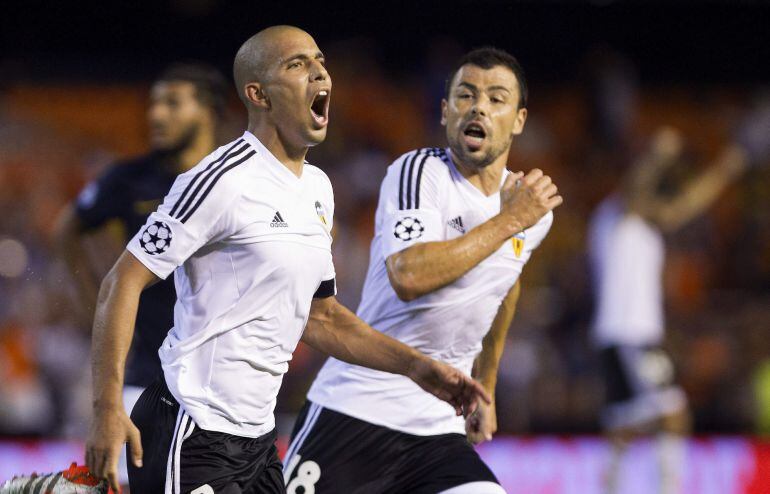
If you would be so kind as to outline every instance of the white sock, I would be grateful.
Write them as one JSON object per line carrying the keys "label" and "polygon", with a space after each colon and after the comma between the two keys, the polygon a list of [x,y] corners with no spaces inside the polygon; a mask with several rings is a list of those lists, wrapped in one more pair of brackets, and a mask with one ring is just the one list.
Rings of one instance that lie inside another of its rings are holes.
{"label": "white sock", "polygon": [[681,486],[685,463],[686,445],[686,439],[682,435],[664,432],[659,434],[657,444],[658,454],[660,466],[660,490],[661,494],[678,494],[682,491]]}

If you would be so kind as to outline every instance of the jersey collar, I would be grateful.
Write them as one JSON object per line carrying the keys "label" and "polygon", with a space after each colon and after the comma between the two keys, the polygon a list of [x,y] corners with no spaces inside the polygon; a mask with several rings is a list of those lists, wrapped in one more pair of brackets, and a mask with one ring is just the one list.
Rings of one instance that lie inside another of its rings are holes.
{"label": "jersey collar", "polygon": [[305,174],[304,171],[300,177],[298,177],[293,173],[270,152],[261,142],[257,137],[247,130],[243,134],[242,138],[252,145],[262,159],[276,169],[279,174],[285,178],[285,180],[292,184],[298,183]]}
{"label": "jersey collar", "polygon": [[455,176],[455,179],[462,183],[464,187],[470,190],[471,192],[488,201],[497,203],[499,200],[499,193],[507,177],[511,173],[508,169],[504,169],[501,175],[500,185],[498,189],[494,194],[487,196],[480,190],[467,180],[463,174],[459,172],[453,158],[450,148],[445,148],[446,162],[451,170],[451,174]]}

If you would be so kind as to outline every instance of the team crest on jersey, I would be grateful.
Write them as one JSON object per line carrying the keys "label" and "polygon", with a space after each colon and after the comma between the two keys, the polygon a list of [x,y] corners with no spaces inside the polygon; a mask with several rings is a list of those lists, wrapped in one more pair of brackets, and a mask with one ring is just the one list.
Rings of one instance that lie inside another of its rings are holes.
{"label": "team crest on jersey", "polygon": [[404,241],[409,241],[417,239],[421,237],[424,230],[424,226],[419,219],[411,217],[404,217],[397,221],[394,228],[394,236],[398,239]]}
{"label": "team crest on jersey", "polygon": [[525,243],[526,236],[524,232],[521,232],[511,237],[514,253],[517,258],[521,256]]}
{"label": "team crest on jersey", "polygon": [[325,226],[329,226],[326,218],[326,212],[324,207],[321,203],[320,201],[315,201],[315,206],[316,212],[319,217],[319,218]]}
{"label": "team crest on jersey", "polygon": [[146,227],[139,238],[140,245],[145,252],[150,255],[156,255],[161,254],[169,248],[173,236],[171,228],[164,222],[160,221],[156,221]]}

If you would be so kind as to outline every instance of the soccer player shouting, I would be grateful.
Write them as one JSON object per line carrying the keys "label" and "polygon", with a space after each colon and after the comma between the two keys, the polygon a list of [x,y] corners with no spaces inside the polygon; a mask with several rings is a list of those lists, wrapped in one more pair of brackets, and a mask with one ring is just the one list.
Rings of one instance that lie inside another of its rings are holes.
{"label": "soccer player shouting", "polygon": [[[179,176],[164,201],[130,243],[101,285],[93,333],[94,417],[87,445],[87,464],[96,476],[108,479],[115,488],[116,462],[122,442],[129,441],[129,476],[132,492],[259,493],[284,492],[281,464],[276,454],[273,410],[283,374],[299,339],[344,361],[407,375],[423,388],[451,404],[458,413],[472,413],[480,398],[490,399],[479,384],[462,373],[372,329],[336,301],[330,237],[334,206],[331,185],[323,172],[304,161],[307,149],[325,140],[332,84],[321,53],[312,37],[297,27],[277,26],[263,30],[245,42],[235,57],[234,73],[238,94],[248,109],[248,129],[241,138],[215,151],[191,170]],[[174,272],[177,294],[174,323],[159,352],[164,376],[142,394],[129,420],[120,402],[125,356],[130,343],[138,296],[147,285]]]}
{"label": "soccer player shouting", "polygon": [[[358,315],[378,330],[465,371],[473,373],[493,395],[498,365],[519,294],[519,274],[552,225],[552,209],[563,202],[550,178],[537,169],[525,174],[507,172],[506,165],[513,137],[522,132],[526,118],[527,86],[517,59],[500,49],[484,48],[469,53],[458,62],[447,83],[446,99],[442,103],[442,120],[450,148],[425,148],[405,154],[390,166],[381,188],[368,271]],[[489,440],[497,428],[494,404],[483,405],[465,422],[442,403],[406,379],[331,358],[324,365],[309,392],[308,401],[299,418],[284,463],[288,492],[336,493],[433,493],[442,492],[477,494],[504,492],[493,474],[469,444]]]}

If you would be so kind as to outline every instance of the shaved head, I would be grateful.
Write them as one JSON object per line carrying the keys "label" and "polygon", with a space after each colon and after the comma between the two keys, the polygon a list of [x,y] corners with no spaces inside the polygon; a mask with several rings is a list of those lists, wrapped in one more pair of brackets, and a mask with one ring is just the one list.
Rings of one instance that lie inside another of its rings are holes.
{"label": "shaved head", "polygon": [[322,142],[326,135],[331,87],[331,79],[326,69],[324,56],[311,35],[297,27],[281,25],[267,28],[250,37],[239,49],[234,60],[233,73],[238,94],[248,112],[248,130],[264,143],[274,143],[285,150],[290,149],[295,157],[304,156],[308,148]]}
{"label": "shaved head", "polygon": [[263,82],[264,77],[271,62],[275,63],[279,53],[280,42],[289,34],[300,34],[312,39],[308,33],[297,27],[286,25],[278,25],[269,27],[255,34],[242,44],[235,57],[233,68],[234,79],[239,98],[247,105],[247,100],[244,94],[244,86],[250,82]]}

